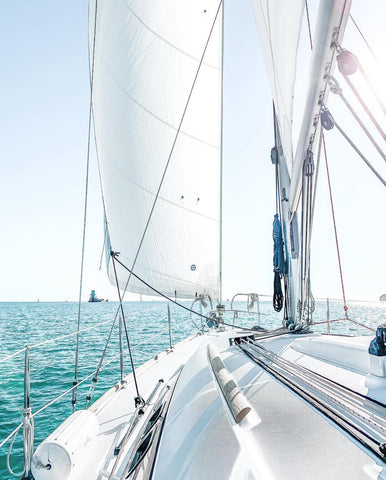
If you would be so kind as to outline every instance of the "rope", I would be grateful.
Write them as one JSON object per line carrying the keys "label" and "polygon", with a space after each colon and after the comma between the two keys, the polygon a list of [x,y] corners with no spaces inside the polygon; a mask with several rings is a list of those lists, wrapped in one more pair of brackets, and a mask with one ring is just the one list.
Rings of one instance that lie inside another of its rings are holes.
{"label": "rope", "polygon": [[344,307],[345,314],[345,318],[348,319],[348,309],[346,301],[345,291],[342,270],[340,253],[338,237],[336,223],[334,207],[330,177],[328,163],[327,154],[324,136],[324,132],[322,127],[321,132],[326,169],[328,184],[330,200],[331,208],[335,237],[338,260],[340,276],[342,292]]}
{"label": "rope", "polygon": [[[117,258],[116,254],[113,254],[116,262],[118,263],[126,270],[135,278],[145,285],[151,290],[167,300],[172,303],[187,311],[207,320],[211,321],[216,320],[212,317],[209,317],[203,314],[193,310],[174,300],[169,297],[158,290],[154,287],[153,287],[148,283],[137,275],[124,264]],[[228,326],[238,328],[246,331],[250,331],[257,332],[254,329],[228,323],[222,321],[222,324]]]}
{"label": "rope", "polygon": [[8,471],[14,476],[20,478],[25,472],[24,468],[23,471],[17,473],[13,471],[10,465],[10,459],[13,448],[14,443],[17,437],[17,435],[20,429],[23,424],[20,424],[18,428],[14,432],[14,436],[12,440],[8,451],[7,458],[7,467]]}
{"label": "rope", "polygon": [[[82,240],[81,267],[79,292],[78,313],[78,332],[80,328],[81,306],[82,289],[83,283],[84,261],[86,227],[87,217],[88,195],[89,174],[90,156],[91,133],[92,115],[93,78],[94,78],[95,49],[96,39],[97,13],[97,6],[98,0],[95,0],[94,34],[93,41],[93,49],[91,73],[90,96],[89,108],[88,129],[87,155],[86,166],[85,196],[84,207],[83,231]],[[80,337],[78,333],[76,345],[75,364],[74,380],[72,384],[76,387],[78,380],[79,352],[79,343]],[[73,407],[73,411],[75,411],[77,400],[77,389],[75,388],[73,392],[72,403]]]}
{"label": "rope", "polygon": [[273,303],[273,307],[276,312],[280,312],[282,310],[283,304],[283,295],[281,285],[281,281],[279,272],[276,271],[274,275],[274,288]]}
{"label": "rope", "polygon": [[363,324],[353,320],[347,317],[348,318],[337,319],[324,321],[318,322],[313,323],[313,325],[319,325],[331,323],[335,322],[344,321],[348,320],[348,321],[358,325],[371,331],[376,333],[376,330]]}
{"label": "rope", "polygon": [[305,1],[306,12],[308,27],[308,31],[309,35],[310,45],[311,50],[313,50],[313,45],[311,29],[310,25],[310,21],[308,5],[308,1],[306,0]]}
{"label": "rope", "polygon": [[15,435],[17,434],[20,429],[23,425],[23,423],[20,423],[4,440],[0,442],[0,448],[10,439]]}

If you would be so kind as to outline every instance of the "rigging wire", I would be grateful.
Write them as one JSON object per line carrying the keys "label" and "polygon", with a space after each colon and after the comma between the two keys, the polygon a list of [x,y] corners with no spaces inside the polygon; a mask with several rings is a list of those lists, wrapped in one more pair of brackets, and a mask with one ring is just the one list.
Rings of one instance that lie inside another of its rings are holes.
{"label": "rigging wire", "polygon": [[377,121],[372,113],[363,100],[358,91],[347,75],[343,75],[343,77],[347,83],[365,111],[384,140],[386,141],[386,135],[384,131]]}
{"label": "rigging wire", "polygon": [[311,228],[312,228],[314,216],[316,199],[317,190],[319,175],[320,167],[320,163],[322,144],[322,137],[323,136],[319,135],[319,139],[317,157],[315,171],[315,176],[314,185],[315,183],[314,189],[312,203]]}
{"label": "rigging wire", "polygon": [[321,132],[326,169],[328,183],[329,193],[331,208],[335,237],[336,246],[339,268],[340,276],[342,292],[343,300],[344,304],[345,318],[348,319],[348,309],[346,301],[345,291],[344,284],[342,269],[340,251],[337,231],[335,215],[334,205],[330,178],[326,148],[324,136],[324,130],[322,126]]}
{"label": "rigging wire", "polygon": [[386,185],[386,181],[377,171],[367,159],[365,156],[353,142],[350,138],[339,125],[334,118],[334,124],[338,130],[342,135],[348,142],[360,157],[372,171],[378,179],[382,182],[385,187]]}
{"label": "rigging wire", "polygon": [[[81,306],[81,302],[83,282],[84,262],[86,227],[87,217],[88,195],[89,176],[90,154],[91,136],[92,114],[93,81],[94,73],[95,53],[97,18],[97,8],[98,0],[95,0],[95,10],[93,36],[92,63],[91,73],[90,96],[89,108],[88,129],[87,154],[86,167],[85,195],[84,208],[83,230],[82,241],[81,266],[79,294],[78,309],[78,319],[77,323],[79,332],[80,328]],[[78,371],[79,361],[79,345],[80,337],[78,332],[76,343],[75,366],[74,379],[73,383],[74,387],[72,398],[73,411],[75,411],[77,400]]]}
{"label": "rigging wire", "polygon": [[350,322],[362,327],[376,333],[376,329],[374,329],[356,321],[351,319],[352,318],[344,318],[342,319],[337,319],[322,321],[313,323],[313,325],[319,325],[331,323],[335,322],[346,321],[346,320],[350,321]]}
{"label": "rigging wire", "polygon": [[309,10],[308,6],[308,2],[309,1],[305,0],[306,13],[308,26],[308,31],[309,35],[310,45],[311,50],[313,50],[313,45],[311,29],[310,22]]}
{"label": "rigging wire", "polygon": [[374,58],[377,62],[379,62],[377,57],[363,34],[358,25],[351,14],[350,12],[349,17],[358,31],[364,42],[368,48]]}
{"label": "rigging wire", "polygon": [[329,75],[328,77],[331,92],[338,95],[342,100],[367,136],[376,149],[383,159],[386,162],[386,156],[381,147],[379,146],[374,138],[366,127],[344,95],[342,90],[337,81],[333,76]]}
{"label": "rigging wire", "polygon": [[119,286],[118,278],[116,270],[115,261],[117,257],[117,253],[111,252],[112,261],[117,288],[121,311],[123,324],[124,326],[126,338],[129,354],[132,370],[135,387],[137,395],[135,399],[135,405],[141,404],[145,403],[143,399],[140,395],[137,381],[135,369],[130,343],[127,327],[123,306],[122,299]]}
{"label": "rigging wire", "polygon": [[101,369],[105,355],[106,355],[108,345],[109,345],[113,331],[117,318],[117,316],[115,316],[114,320],[110,329],[110,331],[107,339],[105,345],[104,349],[101,356],[94,376],[92,380],[92,382],[90,386],[88,395],[86,396],[86,400],[85,409],[87,409],[90,402],[94,393],[95,389],[98,379],[99,373]]}
{"label": "rigging wire", "polygon": [[[174,300],[157,289],[144,280],[136,274],[128,267],[122,262],[121,262],[117,256],[117,253],[113,252],[112,251],[112,255],[117,263],[119,264],[126,270],[135,278],[154,292],[167,300],[172,303],[187,311],[207,320],[211,321],[215,320],[214,318],[193,310],[180,303],[176,300]],[[231,324],[222,321],[221,323],[224,325],[241,329],[247,331],[251,331],[256,332],[256,330],[249,328]]]}
{"label": "rigging wire", "polygon": [[222,42],[221,49],[221,108],[221,122],[220,145],[220,224],[219,241],[220,245],[219,260],[219,305],[223,304],[222,303],[222,264],[223,262],[222,257],[223,235],[223,132],[224,128],[223,115],[224,91],[224,29],[225,23],[224,19],[225,11],[225,5],[222,1],[222,20],[221,41]]}
{"label": "rigging wire", "polygon": [[312,199],[314,167],[313,152],[309,149],[303,164],[302,204],[302,216],[301,223],[302,227],[301,258],[301,269],[300,322],[302,322],[304,317],[304,313],[307,313],[306,323],[308,324],[312,323],[312,313],[314,310],[314,302],[310,286],[310,243],[311,239],[312,213]]}
{"label": "rigging wire", "polygon": [[374,86],[360,62],[358,62],[359,69],[361,73],[365,79],[374,96],[375,99],[385,115],[386,115],[386,107],[376,90]]}
{"label": "rigging wire", "polygon": [[[154,292],[179,307],[187,311],[207,320],[211,321],[215,320],[214,318],[193,310],[180,303],[176,300],[172,299],[155,288],[148,283],[133,272],[132,271],[132,275],[138,280],[145,285]],[[222,321],[222,324],[231,327],[246,331],[257,333],[255,329],[232,324],[228,323]],[[376,331],[365,325],[355,321],[349,318],[344,318],[347,320],[358,325],[371,330]],[[130,272],[130,269],[125,265],[115,256],[115,260],[125,269]],[[290,330],[284,333],[292,333]],[[270,297],[269,294],[265,296]],[[337,320],[330,320],[331,322]],[[323,323],[320,322],[316,324]],[[139,344],[134,345],[138,346]]]}

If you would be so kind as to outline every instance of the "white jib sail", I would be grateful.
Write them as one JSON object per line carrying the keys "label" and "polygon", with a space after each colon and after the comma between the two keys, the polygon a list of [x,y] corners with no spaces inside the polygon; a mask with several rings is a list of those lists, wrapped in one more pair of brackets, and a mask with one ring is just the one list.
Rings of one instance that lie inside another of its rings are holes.
{"label": "white jib sail", "polygon": [[[90,0],[90,50],[92,56],[95,9],[97,4],[93,97],[93,111],[100,172],[111,248],[120,254],[119,259],[145,281],[166,295],[190,298],[202,293],[217,298],[219,289],[219,201],[221,82],[221,8],[218,0],[97,0]],[[152,290],[131,276],[127,290],[135,293],[154,294]],[[125,288],[129,273],[117,264],[120,288]],[[110,261],[109,274],[111,282],[116,283]],[[200,69],[199,64],[209,37],[209,43]],[[177,132],[187,103],[187,108],[178,137]]]}

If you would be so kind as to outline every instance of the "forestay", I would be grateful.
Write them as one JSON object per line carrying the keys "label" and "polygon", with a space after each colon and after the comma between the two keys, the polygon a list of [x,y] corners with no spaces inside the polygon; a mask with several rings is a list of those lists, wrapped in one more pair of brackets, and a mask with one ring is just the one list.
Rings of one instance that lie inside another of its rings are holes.
{"label": "forestay", "polygon": [[[218,298],[219,282],[219,225],[221,78],[222,14],[219,0],[124,0],[117,2],[93,0],[90,9],[90,51],[92,57],[94,22],[96,17],[96,31],[93,94],[93,110],[97,148],[108,231],[112,249],[120,254],[120,260],[148,283],[168,295],[190,297],[203,293]],[[152,294],[151,290],[132,277],[127,288],[130,292]],[[120,287],[125,288],[129,273],[120,268],[118,274]],[[110,260],[109,271],[110,280],[115,283],[114,273]]]}

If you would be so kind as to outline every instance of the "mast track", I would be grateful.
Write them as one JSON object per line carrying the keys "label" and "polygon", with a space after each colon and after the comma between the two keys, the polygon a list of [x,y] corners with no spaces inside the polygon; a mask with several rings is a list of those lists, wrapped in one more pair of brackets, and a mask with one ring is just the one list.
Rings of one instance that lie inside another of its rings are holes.
{"label": "mast track", "polygon": [[376,456],[386,463],[386,406],[378,401],[354,391],[347,387],[331,380],[302,366],[294,364],[262,346],[255,343],[248,338],[247,340],[240,339],[239,348],[253,361],[329,419]]}

